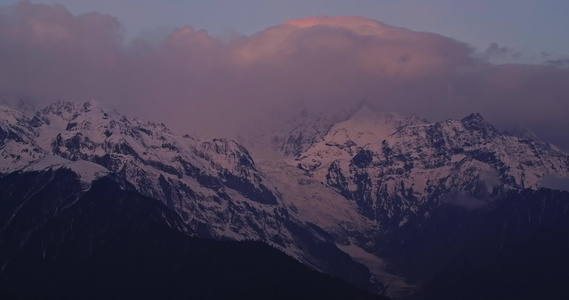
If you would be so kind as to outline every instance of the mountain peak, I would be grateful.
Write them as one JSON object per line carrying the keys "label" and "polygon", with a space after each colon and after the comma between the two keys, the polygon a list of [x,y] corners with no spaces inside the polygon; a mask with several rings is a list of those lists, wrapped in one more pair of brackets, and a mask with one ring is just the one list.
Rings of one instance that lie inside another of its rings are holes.
{"label": "mountain peak", "polygon": [[486,122],[480,113],[472,113],[461,120],[464,122],[474,121],[477,122]]}
{"label": "mountain peak", "polygon": [[358,105],[357,109],[353,110],[351,114],[349,119],[352,120],[362,121],[363,120],[372,120],[377,118],[378,114],[378,112],[365,102]]}
{"label": "mountain peak", "polygon": [[412,126],[416,125],[429,124],[429,121],[423,117],[417,114],[413,114],[409,116],[404,120],[406,126]]}
{"label": "mountain peak", "polygon": [[371,111],[375,112],[379,111],[375,106],[367,100],[365,99],[364,99],[360,101],[351,108],[349,114],[351,116],[353,116],[361,111]]}
{"label": "mountain peak", "polygon": [[59,100],[41,110],[41,113],[46,114],[52,114],[60,116],[64,120],[68,121],[72,120],[76,118],[80,115],[92,112],[100,112],[104,114],[108,111],[113,111],[101,103],[95,100],[88,100],[84,102],[73,102],[67,101]]}
{"label": "mountain peak", "polygon": [[350,111],[348,120],[359,122],[364,121],[380,121],[389,122],[395,120],[401,120],[403,119],[399,114],[393,113],[384,112],[379,109],[375,105],[364,99],[356,104]]}
{"label": "mountain peak", "polygon": [[485,135],[490,134],[495,135],[500,132],[497,130],[483,118],[481,114],[477,113],[472,113],[466,117],[461,120],[461,122],[468,131],[480,131]]}

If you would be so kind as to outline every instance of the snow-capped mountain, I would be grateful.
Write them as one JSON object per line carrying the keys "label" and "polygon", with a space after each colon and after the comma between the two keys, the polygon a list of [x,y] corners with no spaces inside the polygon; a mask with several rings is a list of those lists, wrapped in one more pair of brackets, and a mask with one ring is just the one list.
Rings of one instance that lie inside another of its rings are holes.
{"label": "snow-capped mountain", "polygon": [[[122,115],[94,101],[81,103],[59,101],[40,110],[32,117],[6,107],[2,108],[0,146],[2,157],[0,173],[26,172],[50,170],[69,169],[79,176],[83,189],[87,192],[92,181],[109,174],[115,174],[133,186],[135,190],[145,196],[159,200],[182,218],[191,231],[202,237],[242,240],[246,239],[263,240],[272,244],[301,261],[315,268],[346,279],[364,286],[369,283],[369,273],[364,266],[350,260],[350,256],[338,249],[331,236],[315,224],[299,218],[298,214],[283,204],[283,195],[258,169],[253,159],[245,148],[233,141],[223,139],[197,140],[185,135],[176,135],[163,125],[144,121]],[[327,259],[320,258],[322,250],[326,252]],[[346,273],[346,266],[352,271]]]}
{"label": "snow-capped mountain", "polygon": [[[235,198],[247,199],[260,204],[277,204],[277,197],[275,192],[265,185],[247,150],[231,141],[225,140],[198,141],[186,136],[177,136],[162,124],[141,121],[104,108],[99,104],[93,101],[83,103],[65,102],[59,101],[39,111],[30,119],[14,111],[6,110],[12,117],[9,121],[6,137],[8,148],[4,146],[3,153],[4,157],[10,158],[16,154],[12,161],[7,160],[4,166],[3,172],[15,170],[24,166],[43,165],[50,166],[44,160],[51,160],[53,156],[70,161],[88,161],[105,168],[110,172],[117,173],[130,182],[144,195],[164,200],[167,205],[182,215],[190,214],[194,217],[207,213],[211,210],[197,208],[197,203],[189,203],[185,199],[205,200],[204,205],[217,205],[216,210],[227,209],[227,200]],[[226,229],[231,235],[230,224],[226,223],[224,228],[217,228],[221,236]],[[211,221],[214,216],[204,216],[205,220]],[[246,231],[240,228],[240,234],[245,235]],[[251,232],[252,236],[244,236],[251,238],[257,237]]]}
{"label": "snow-capped mountain", "polygon": [[[418,238],[413,234],[427,228],[441,232],[439,226],[447,226],[444,213],[468,214],[488,210],[497,203],[507,203],[500,214],[489,214],[499,229],[501,215],[516,220],[521,212],[515,205],[516,193],[529,189],[542,201],[545,194],[538,191],[551,178],[569,178],[569,155],[553,146],[539,141],[528,134],[514,135],[502,133],[484,120],[479,114],[472,114],[462,119],[431,123],[417,115],[405,117],[397,114],[380,112],[363,102],[350,111],[333,115],[304,111],[298,116],[257,136],[242,138],[256,147],[271,147],[283,157],[257,159],[242,145],[227,139],[200,140],[172,132],[164,125],[125,116],[94,101],[79,103],[59,101],[38,111],[31,117],[17,110],[0,106],[0,178],[13,174],[70,170],[79,177],[81,189],[86,192],[97,179],[111,177],[121,179],[121,185],[163,203],[180,217],[191,234],[218,239],[258,239],[268,242],[310,266],[366,287],[371,284],[378,291],[386,284],[391,297],[413,292],[416,288],[399,275],[418,281],[425,278],[415,278],[405,271],[405,257],[422,257],[399,243],[404,240],[411,244]],[[552,210],[562,202],[554,201],[546,208]],[[552,214],[552,218],[562,218],[564,213]],[[394,253],[411,253],[402,258]]]}
{"label": "snow-capped mountain", "polygon": [[472,114],[461,120],[450,120],[432,123],[417,115],[403,117],[396,114],[378,112],[369,106],[364,105],[347,120],[334,124],[320,142],[314,143],[296,159],[298,166],[310,177],[331,187],[348,199],[356,202],[361,213],[371,220],[377,220],[380,224],[379,230],[387,230],[402,225],[411,217],[428,213],[429,207],[448,201],[471,208],[479,207],[490,201],[490,196],[497,189],[536,189],[541,187],[545,177],[569,177],[569,156],[553,146],[535,140],[502,134],[478,114]]}

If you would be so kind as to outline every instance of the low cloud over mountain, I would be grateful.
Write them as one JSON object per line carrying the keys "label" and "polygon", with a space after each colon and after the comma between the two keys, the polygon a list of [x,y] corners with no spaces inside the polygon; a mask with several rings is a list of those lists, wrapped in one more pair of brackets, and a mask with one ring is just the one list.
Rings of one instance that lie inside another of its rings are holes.
{"label": "low cloud over mountain", "polygon": [[167,123],[182,131],[204,134],[228,135],[246,128],[253,122],[261,122],[299,108],[314,107],[333,111],[350,106],[364,98],[384,111],[397,111],[404,114],[419,113],[434,121],[450,117],[459,118],[473,111],[480,112],[491,122],[503,128],[518,125],[529,128],[545,140],[569,149],[569,133],[561,128],[569,128],[569,119],[564,115],[569,109],[569,69],[558,65],[493,65],[480,58],[469,45],[436,34],[412,31],[357,17],[318,17],[291,21],[269,28],[250,36],[237,36],[227,39],[212,37],[205,31],[187,26],[176,30],[160,41],[137,40],[125,41],[120,21],[113,17],[96,13],[73,15],[64,6],[21,3],[0,10],[0,93],[5,100],[27,99],[44,104],[56,100],[82,100],[93,98],[127,112]]}

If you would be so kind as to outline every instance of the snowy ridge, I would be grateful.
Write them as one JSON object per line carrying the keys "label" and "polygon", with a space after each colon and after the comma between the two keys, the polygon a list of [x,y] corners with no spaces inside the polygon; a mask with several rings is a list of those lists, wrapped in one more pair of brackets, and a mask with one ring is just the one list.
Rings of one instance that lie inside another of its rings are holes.
{"label": "snowy ridge", "polygon": [[[20,119],[12,118],[8,120],[18,126],[19,122],[29,126],[22,126],[32,133],[26,133],[24,142],[39,149],[40,157],[51,155],[73,162],[88,161],[121,175],[135,186],[142,194],[163,200],[171,207],[182,215],[202,216],[204,224],[214,216],[208,216],[210,209],[198,209],[193,201],[202,201],[209,204],[217,203],[216,210],[227,210],[223,202],[230,199],[229,194],[245,194],[251,198],[256,192],[276,202],[276,197],[270,189],[263,185],[261,176],[255,168],[252,159],[244,148],[233,142],[223,140],[199,141],[186,136],[182,137],[174,134],[162,124],[147,122],[124,116],[94,101],[81,103],[59,101],[39,111],[31,120],[24,116],[10,111],[11,115],[15,115]],[[251,183],[247,190],[242,190],[231,180]],[[258,238],[257,233],[251,231],[242,238]],[[38,159],[29,159],[21,164],[37,164]],[[219,230],[226,233],[226,227]]]}
{"label": "snowy ridge", "polygon": [[[216,139],[203,141],[173,133],[166,126],[129,117],[107,108],[95,101],[80,103],[58,101],[40,110],[31,118],[9,108],[3,108],[2,137],[2,155],[0,175],[16,171],[22,172],[64,168],[74,171],[80,178],[83,190],[87,190],[93,180],[112,173],[131,183],[139,193],[162,201],[183,219],[192,231],[203,237],[242,239],[259,239],[269,242],[316,269],[331,272],[334,268],[316,257],[312,252],[310,243],[318,242],[332,249],[332,253],[342,253],[329,238],[321,234],[320,230],[306,225],[299,215],[282,204],[282,194],[258,168],[248,151],[232,140]],[[311,237],[307,240],[299,239],[298,236]]]}
{"label": "snowy ridge", "polygon": [[444,201],[451,194],[487,202],[494,189],[536,189],[542,186],[542,181],[545,176],[569,177],[569,155],[539,141],[502,134],[477,114],[472,114],[461,120],[449,120],[431,124],[421,117],[414,115],[404,118],[398,115],[378,112],[364,104],[350,119],[332,126],[321,142],[314,144],[297,159],[298,165],[307,175],[327,184],[345,197],[358,203],[360,212],[372,220],[381,222],[380,231],[404,224],[409,217],[427,212],[430,205]]}

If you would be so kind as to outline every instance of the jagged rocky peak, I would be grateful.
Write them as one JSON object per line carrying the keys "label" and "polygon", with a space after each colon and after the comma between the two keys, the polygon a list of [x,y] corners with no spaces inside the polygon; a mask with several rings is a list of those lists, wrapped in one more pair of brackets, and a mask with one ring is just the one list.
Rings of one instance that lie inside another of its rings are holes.
{"label": "jagged rocky peak", "polygon": [[95,100],[90,100],[83,102],[73,102],[67,101],[59,100],[46,107],[38,112],[39,114],[50,115],[56,115],[67,121],[72,121],[80,115],[93,111],[102,112],[103,110],[103,105]]}
{"label": "jagged rocky peak", "polygon": [[[58,101],[39,111],[32,122],[38,129],[43,138],[44,147],[65,158],[74,160],[81,159],[99,161],[107,166],[115,164],[119,157],[122,162],[115,166],[124,166],[126,161],[137,161],[144,165],[161,166],[163,170],[181,167],[176,165],[181,161],[192,161],[194,165],[202,166],[211,165],[217,168],[227,168],[236,169],[236,165],[254,167],[253,159],[245,148],[233,141],[218,139],[207,141],[200,141],[192,138],[187,135],[179,136],[172,132],[162,123],[149,122],[126,116],[106,107],[100,103],[91,100],[81,103]],[[120,171],[121,169],[110,168],[114,171]],[[204,164],[204,159],[210,162]]]}
{"label": "jagged rocky peak", "polygon": [[477,113],[473,113],[460,120],[466,130],[473,132],[477,132],[481,133],[485,135],[490,135],[494,136],[499,134],[499,131],[490,124],[483,118],[481,114]]}
{"label": "jagged rocky peak", "polygon": [[[127,127],[149,127],[157,131],[170,133],[170,132],[164,124],[149,122],[145,122],[132,117],[128,117],[107,106],[95,100],[89,100],[81,103],[64,101],[60,100],[52,104],[37,112],[34,118],[37,127],[48,125],[56,126],[65,125],[67,131],[74,129],[100,129],[101,126],[113,128],[123,125],[122,128]],[[57,124],[50,124],[55,121]],[[75,126],[82,125],[78,127]]]}
{"label": "jagged rocky peak", "polygon": [[59,100],[36,112],[31,122],[34,127],[41,127],[48,126],[55,130],[71,130],[86,129],[99,129],[101,128],[96,128],[98,124],[109,123],[104,121],[109,119],[109,113],[112,113],[117,118],[118,113],[104,107],[101,103],[91,100],[82,103],[76,102],[71,102]]}
{"label": "jagged rocky peak", "polygon": [[[101,156],[112,153],[131,155],[138,158],[149,149],[156,149],[160,148],[176,150],[181,146],[171,138],[174,134],[163,124],[142,121],[135,118],[125,116],[111,109],[96,101],[91,100],[81,103],[58,101],[37,112],[31,122],[41,133],[45,147],[52,147],[56,153],[70,159],[84,159],[91,154]],[[76,153],[70,156],[64,156],[69,151]],[[50,146],[46,143],[51,140]]]}
{"label": "jagged rocky peak", "polygon": [[428,120],[421,116],[417,114],[411,114],[411,115],[405,118],[402,123],[405,125],[403,126],[409,126],[426,125],[431,124]]}

